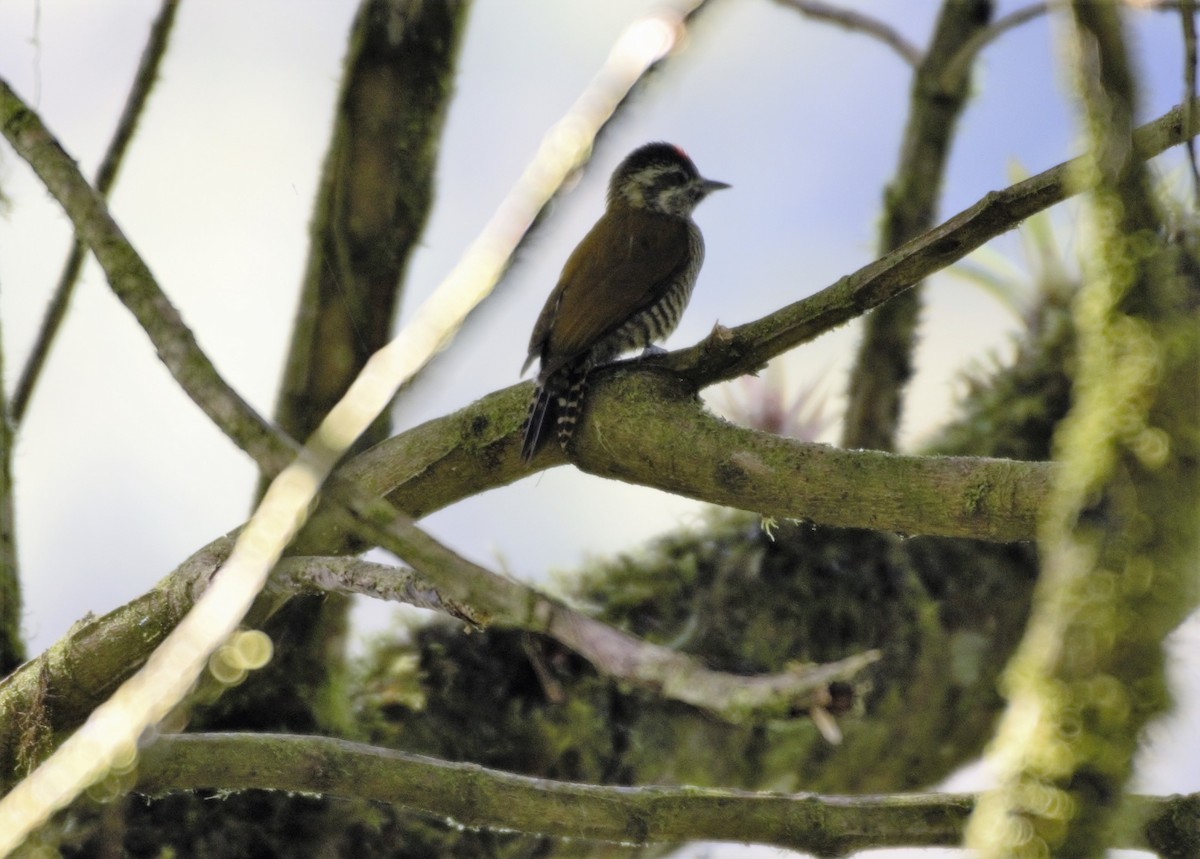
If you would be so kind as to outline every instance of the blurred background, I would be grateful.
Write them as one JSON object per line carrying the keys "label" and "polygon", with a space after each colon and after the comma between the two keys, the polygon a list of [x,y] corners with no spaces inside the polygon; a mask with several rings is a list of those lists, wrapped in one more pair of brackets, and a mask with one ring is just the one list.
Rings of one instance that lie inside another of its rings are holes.
{"label": "blurred background", "polygon": [[[647,140],[666,139],[687,149],[704,175],[733,184],[697,210],[709,250],[696,292],[670,347],[695,343],[714,325],[744,323],[814,292],[874,259],[882,191],[895,167],[908,104],[910,69],[889,49],[866,36],[811,21],[772,0],[716,1],[694,21],[684,44],[652,77],[599,140],[592,160],[529,242],[499,288],[395,410],[396,432],[451,411],[517,379],[534,319],[570,250],[601,212],[607,177],[626,152]],[[354,2],[208,0],[182,4],[160,79],[111,199],[113,212],[224,377],[263,414],[272,412],[306,252],[308,219],[329,130]],[[30,653],[41,652],[87,612],[104,613],[144,591],[198,547],[244,521],[257,475],[252,465],[177,388],[143,334],[89,262],[18,440],[15,462],[18,537]],[[585,88],[625,26],[659,4],[633,0],[477,0],[470,16],[439,159],[436,205],[409,275],[400,324],[448,272],[536,151],[544,134]],[[702,504],[560,468],[465,501],[424,521],[435,535],[467,556],[518,577],[549,584],[583,558],[612,552],[697,520]],[[0,74],[34,106],[88,175],[93,174],[123,103],[158,1],[6,0],[0,6]],[[1054,23],[1043,16],[1007,34],[984,51],[949,163],[941,209],[943,219],[1009,182],[1014,165],[1036,173],[1077,153],[1075,112],[1055,51]],[[1020,321],[1011,307],[952,270],[934,278],[926,295],[917,375],[908,396],[902,441],[910,449],[950,417],[964,368],[1006,353]],[[0,308],[8,390],[24,361],[70,242],[68,222],[18,157],[0,148],[0,187],[8,201],[0,223]],[[1154,730],[1142,761],[1140,789],[1157,793],[1200,791],[1200,625],[1193,619],[1174,636],[1180,709]],[[1146,121],[1181,101],[1183,54],[1177,18],[1158,11],[1130,15]],[[791,389],[814,384],[837,418],[857,336],[851,325],[785,356],[775,369]],[[838,1],[882,18],[923,48],[939,4],[930,0],[898,3]],[[977,263],[1023,277],[1019,240],[1010,234],[981,250]],[[363,603],[354,616],[363,637],[394,621],[395,607]],[[1069,260],[1076,218],[1069,203],[1051,215]],[[1178,150],[1154,162],[1166,181],[1183,177]],[[733,856],[738,847],[690,847],[685,855]],[[977,767],[950,783],[957,790],[981,785]],[[1027,4],[998,1],[997,17]],[[713,390],[714,406],[739,395]]]}

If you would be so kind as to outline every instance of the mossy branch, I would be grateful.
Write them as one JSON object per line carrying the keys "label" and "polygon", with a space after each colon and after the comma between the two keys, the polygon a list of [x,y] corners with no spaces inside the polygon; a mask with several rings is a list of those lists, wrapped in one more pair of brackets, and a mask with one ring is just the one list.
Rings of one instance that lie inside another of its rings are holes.
{"label": "mossy branch", "polygon": [[[301,791],[394,804],[467,826],[626,844],[667,843],[700,839],[759,843],[833,857],[873,848],[903,846],[949,846],[957,844],[975,797],[959,794],[912,794],[852,797],[717,790],[691,787],[614,787],[551,781],[323,737],[243,734],[196,734],[162,737],[140,757],[135,791],[153,796],[189,788],[237,792],[252,789]],[[1135,801],[1150,819],[1143,832],[1126,838],[1120,846],[1143,849],[1155,843],[1197,844],[1196,829],[1188,827],[1200,814],[1200,796],[1163,798],[1139,797]]]}
{"label": "mossy branch", "polygon": [[992,748],[1001,782],[972,817],[967,843],[983,857],[1095,856],[1123,840],[1140,810],[1123,800],[1143,727],[1169,705],[1162,640],[1200,601],[1195,565],[1200,546],[1200,386],[1200,263],[1192,239],[1169,238],[1145,170],[1134,156],[1131,137],[1136,95],[1117,6],[1075,0],[1067,30],[1073,72],[1083,105],[1090,152],[1074,176],[1087,189],[1090,230],[1084,286],[1073,307],[1079,358],[1073,381],[1073,407],[1054,440],[1060,467],[1041,529],[1042,571],[1029,628],[1008,669],[1008,706]]}
{"label": "mossy branch", "polygon": [[[644,641],[585,615],[515,582],[513,589],[530,605],[525,617],[493,616],[490,621],[501,627],[516,628],[547,635],[586,658],[598,672],[610,678],[670,700],[686,703],[733,724],[772,718],[789,718],[813,709],[831,707],[830,683],[849,680],[881,656],[875,650],[824,665],[801,665],[774,675],[739,675],[708,669],[700,660],[666,647]],[[417,605],[477,624],[479,599],[469,606],[446,596],[424,578],[401,569],[350,558],[305,558],[285,558],[273,576],[273,587],[291,592],[313,592],[355,594]],[[452,560],[460,578],[490,577],[501,583],[507,581],[460,558]]]}
{"label": "mossy branch", "polygon": [[808,519],[823,525],[865,528],[911,534],[966,537],[999,541],[1031,540],[1053,470],[1048,464],[976,457],[942,457],[899,455],[875,451],[851,451],[740,428],[710,414],[677,378],[661,373],[608,372],[600,373],[593,384],[573,452],[580,469],[599,475],[647,485],[677,494],[780,518]]}
{"label": "mossy branch", "polygon": [[[12,478],[12,466],[15,436],[10,419],[9,402],[0,384],[0,676],[7,674],[25,660],[25,645],[21,635],[22,601],[16,540],[14,489]],[[0,344],[0,378],[3,378],[4,357],[2,344]]]}
{"label": "mossy branch", "polygon": [[[710,670],[697,659],[639,639],[585,615],[514,580],[499,575],[462,558],[427,535],[385,503],[344,485],[334,488],[359,526],[386,548],[410,561],[421,573],[416,581],[404,572],[347,558],[286,558],[251,616],[259,623],[296,593],[326,592],[355,593],[415,603],[482,627],[490,624],[548,635],[585,658],[600,672],[663,697],[692,705],[731,722],[783,716],[830,706],[829,683],[852,678],[880,656],[872,651],[824,665],[806,665],[776,674],[745,676]],[[62,640],[0,682],[0,755],[3,771],[17,775],[20,762],[38,758],[34,749],[48,749],[145,662],[197,600],[231,552],[234,536],[221,538],[195,554],[147,594],[101,618],[90,618],[76,625]]]}

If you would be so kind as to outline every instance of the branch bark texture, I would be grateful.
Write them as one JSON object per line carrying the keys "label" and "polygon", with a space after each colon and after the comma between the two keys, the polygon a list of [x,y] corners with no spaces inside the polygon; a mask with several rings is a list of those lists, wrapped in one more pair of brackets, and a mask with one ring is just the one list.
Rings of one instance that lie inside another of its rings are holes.
{"label": "branch bark texture", "polygon": [[[865,849],[898,846],[955,846],[975,800],[971,795],[915,794],[853,797],[770,793],[671,787],[605,787],[526,777],[461,763],[453,763],[329,738],[280,735],[207,734],[163,737],[140,758],[136,791],[153,795],[181,789],[297,789],[347,798],[372,800],[412,808],[471,827],[484,827],[626,844],[669,843],[692,839],[752,842],[837,858]],[[1196,846],[1195,833],[1187,834],[1188,820],[1196,820],[1200,802],[1195,796],[1165,799],[1138,797],[1134,801],[1150,820],[1146,832],[1122,840],[1120,847],[1145,848],[1172,830]]]}

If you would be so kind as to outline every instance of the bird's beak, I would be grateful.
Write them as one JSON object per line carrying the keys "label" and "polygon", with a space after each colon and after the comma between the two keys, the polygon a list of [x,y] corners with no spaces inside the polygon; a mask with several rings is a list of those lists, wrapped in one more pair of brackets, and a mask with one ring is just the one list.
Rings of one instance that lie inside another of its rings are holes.
{"label": "bird's beak", "polygon": [[705,179],[703,186],[704,193],[707,194],[717,190],[725,189],[732,187],[727,183],[715,180]]}

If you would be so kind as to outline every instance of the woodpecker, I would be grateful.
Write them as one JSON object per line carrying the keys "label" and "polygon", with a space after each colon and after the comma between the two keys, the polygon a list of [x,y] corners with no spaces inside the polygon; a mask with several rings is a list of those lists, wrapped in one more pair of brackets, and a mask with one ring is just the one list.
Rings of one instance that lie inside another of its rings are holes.
{"label": "woodpecker", "polygon": [[528,463],[535,455],[551,426],[556,424],[559,443],[565,451],[572,437],[589,370],[627,351],[646,347],[668,336],[676,327],[690,297],[704,257],[704,240],[691,214],[708,193],[731,186],[701,176],[691,159],[679,147],[658,141],[639,147],[624,159],[610,178],[605,212],[570,255],[535,324],[522,376],[536,358],[540,361],[536,388],[523,428],[522,460]]}

